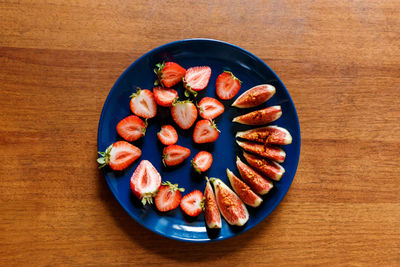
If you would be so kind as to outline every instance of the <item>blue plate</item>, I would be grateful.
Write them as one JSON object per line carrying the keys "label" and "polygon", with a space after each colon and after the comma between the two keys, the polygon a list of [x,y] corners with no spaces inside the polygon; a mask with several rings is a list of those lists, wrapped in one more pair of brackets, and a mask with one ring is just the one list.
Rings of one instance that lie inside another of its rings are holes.
{"label": "blue plate", "polygon": [[[145,137],[133,143],[143,151],[140,159],[122,172],[115,172],[108,167],[104,168],[104,175],[111,190],[121,205],[138,223],[152,231],[166,237],[183,241],[200,242],[207,242],[221,240],[232,237],[251,229],[267,217],[281,201],[287,192],[293,180],[298,165],[300,149],[300,131],[298,117],[293,103],[287,90],[276,74],[262,61],[252,54],[234,45],[220,41],[205,39],[193,39],[173,42],[159,47],[147,53],[134,62],[120,77],[111,90],[105,102],[100,118],[98,132],[98,150],[103,151],[112,143],[121,139],[116,132],[116,126],[119,121],[131,114],[129,106],[130,96],[138,87],[152,89],[156,76],[153,72],[156,63],[164,61],[175,61],[185,68],[204,65],[211,66],[212,74],[207,88],[200,92],[197,97],[198,101],[205,96],[217,97],[215,91],[215,83],[217,76],[225,70],[232,71],[242,82],[242,87],[237,96],[254,86],[260,84],[268,83],[276,86],[276,94],[263,106],[281,105],[283,113],[282,117],[272,124],[287,128],[293,137],[293,143],[283,147],[287,154],[286,161],[282,164],[286,171],[280,182],[275,183],[275,187],[270,193],[263,197],[264,201],[259,208],[249,208],[250,218],[246,225],[242,227],[231,227],[223,220],[222,229],[218,232],[207,231],[202,214],[196,218],[192,219],[185,216],[179,208],[166,213],[159,213],[155,207],[150,205],[143,207],[131,192],[130,185],[130,177],[142,159],[148,159],[160,173],[164,181],[168,180],[178,184],[186,189],[185,194],[197,189],[203,192],[205,187],[205,181],[204,176],[197,175],[192,169],[190,161],[199,151],[204,150],[210,151],[213,155],[214,160],[210,169],[205,175],[219,178],[229,185],[229,181],[226,175],[226,167],[238,175],[235,163],[236,154],[242,156],[242,152],[236,144],[234,136],[236,131],[251,128],[231,122],[235,116],[260,108],[246,109],[238,109],[230,106],[234,99],[227,101],[221,101],[225,106],[225,112],[215,120],[221,132],[218,140],[214,143],[206,145],[197,145],[192,142],[192,135],[193,127],[186,131],[180,130],[172,120],[168,109],[159,107],[156,118],[150,119],[149,124]],[[192,154],[183,164],[174,168],[165,168],[161,163],[163,146],[158,140],[156,135],[162,124],[173,124],[178,131],[179,137],[177,144],[190,148]],[[185,98],[181,84],[176,87],[181,99]]]}

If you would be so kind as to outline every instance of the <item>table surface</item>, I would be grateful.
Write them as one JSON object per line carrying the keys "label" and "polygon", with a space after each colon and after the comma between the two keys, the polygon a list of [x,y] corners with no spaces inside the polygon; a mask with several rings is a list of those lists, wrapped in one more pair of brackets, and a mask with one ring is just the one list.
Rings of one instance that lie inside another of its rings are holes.
{"label": "table surface", "polygon": [[[219,1],[55,1],[21,1],[0,1],[0,162],[0,265],[109,264],[220,264],[323,265],[400,265],[400,1],[299,1]],[[101,109],[111,87],[122,72],[143,53],[170,41],[196,37],[212,38],[230,42],[252,52],[274,69],[289,90],[298,111],[302,134],[302,146],[299,167],[292,186],[284,200],[268,218],[255,228],[233,239],[209,244],[190,244],[167,239],[150,232],[139,225],[121,208],[109,189],[96,163],[97,127]]]}

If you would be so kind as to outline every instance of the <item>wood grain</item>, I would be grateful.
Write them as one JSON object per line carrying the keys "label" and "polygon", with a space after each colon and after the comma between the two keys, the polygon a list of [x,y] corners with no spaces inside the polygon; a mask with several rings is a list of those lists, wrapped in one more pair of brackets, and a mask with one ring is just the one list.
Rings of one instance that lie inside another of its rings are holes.
{"label": "wood grain", "polygon": [[[299,1],[222,1],[45,1],[0,1],[0,171],[0,265],[157,265],[208,265],[217,263],[223,265],[311,265],[400,266],[400,2],[395,0],[379,1]],[[193,37],[213,38],[234,43],[256,54],[275,70],[291,93],[300,119],[302,135],[302,148],[299,168],[289,193],[271,216],[254,229],[233,239],[211,244],[188,244],[165,239],[142,228],[121,208],[109,190],[95,163],[97,126],[101,108],[110,88],[125,68],[146,51],[168,42]]]}

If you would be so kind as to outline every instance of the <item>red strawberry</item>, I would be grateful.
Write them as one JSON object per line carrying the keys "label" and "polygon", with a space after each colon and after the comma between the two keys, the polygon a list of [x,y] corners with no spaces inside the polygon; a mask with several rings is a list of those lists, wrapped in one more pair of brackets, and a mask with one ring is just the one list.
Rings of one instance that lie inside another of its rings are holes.
{"label": "red strawberry", "polygon": [[210,182],[206,176],[207,181],[204,193],[204,198],[202,202],[202,204],[204,212],[204,216],[207,227],[211,229],[215,228],[220,229],[222,225],[220,212],[218,208],[215,196],[211,185]]}
{"label": "red strawberry", "polygon": [[199,144],[212,142],[216,141],[219,136],[219,131],[217,127],[213,121],[207,120],[201,120],[196,123],[193,134],[193,138],[194,142]]}
{"label": "red strawberry", "polygon": [[188,129],[193,125],[197,118],[197,110],[195,106],[191,101],[187,100],[183,101],[175,101],[172,106],[171,109],[171,115],[173,119],[180,128],[184,129]]}
{"label": "red strawberry", "polygon": [[163,151],[163,161],[164,165],[169,166],[174,166],[179,164],[183,162],[186,158],[190,156],[191,151],[188,148],[177,145],[170,145],[166,147],[165,147]]}
{"label": "red strawberry", "polygon": [[132,94],[131,96],[130,107],[131,111],[136,115],[145,118],[154,118],[157,112],[157,107],[153,94],[150,90],[138,88],[137,92]]}
{"label": "red strawberry", "polygon": [[100,165],[100,169],[108,164],[113,170],[122,170],[128,167],[132,163],[138,159],[141,155],[141,150],[135,146],[125,141],[117,141],[111,145],[103,152],[98,152],[102,157],[98,158],[97,161]]}
{"label": "red strawberry", "polygon": [[152,164],[147,160],[142,160],[134,172],[131,177],[130,182],[131,189],[135,196],[139,198],[142,202],[144,206],[147,203],[152,203],[152,197],[155,195],[161,184],[161,176]]}
{"label": "red strawberry", "polygon": [[154,70],[158,77],[158,80],[153,84],[156,85],[160,85],[164,87],[168,87],[169,88],[179,83],[185,75],[186,71],[185,69],[178,64],[174,62],[169,62],[163,63],[165,62],[156,64],[157,69],[156,67]]}
{"label": "red strawberry", "polygon": [[116,127],[117,133],[126,140],[131,142],[136,140],[145,135],[147,125],[147,121],[143,122],[140,118],[134,115],[130,115],[124,119],[119,122]]}
{"label": "red strawberry", "polygon": [[178,135],[175,129],[170,125],[163,125],[161,128],[160,132],[157,133],[158,138],[162,144],[167,145],[171,145],[176,143],[178,139]]}
{"label": "red strawberry", "polygon": [[227,100],[233,98],[239,91],[241,87],[241,81],[232,74],[234,73],[227,71],[225,71],[217,77],[216,84],[216,92],[219,98],[225,100]]}
{"label": "red strawberry", "polygon": [[209,97],[205,97],[199,102],[198,106],[199,110],[199,115],[204,119],[213,119],[217,117],[223,113],[224,111],[224,105],[216,99],[214,98]]}
{"label": "red strawberry", "polygon": [[168,107],[172,106],[173,101],[178,97],[178,94],[176,90],[172,89],[168,89],[160,87],[154,87],[153,90],[154,97],[157,104],[164,107]]}
{"label": "red strawberry", "polygon": [[211,166],[213,159],[212,154],[206,151],[200,151],[194,158],[191,162],[192,162],[192,165],[197,172],[199,173],[207,171]]}
{"label": "red strawberry", "polygon": [[269,99],[274,95],[276,90],[274,86],[266,84],[260,84],[262,85],[255,86],[248,90],[242,94],[236,99],[232,105],[233,106],[240,108],[249,108],[257,106],[265,102]]}
{"label": "red strawberry", "polygon": [[239,116],[236,117],[231,121],[247,125],[261,125],[269,123],[274,121],[280,118],[282,114],[281,106],[277,105],[279,106],[273,106],[258,110]]}
{"label": "red strawberry", "polygon": [[181,209],[188,215],[191,216],[198,216],[202,211],[201,203],[203,198],[203,194],[199,190],[195,190],[190,193],[184,196],[181,201],[180,204]]}
{"label": "red strawberry", "polygon": [[207,66],[195,66],[197,67],[192,67],[188,69],[187,70],[184,79],[183,77],[183,82],[185,89],[186,87],[185,96],[189,97],[189,92],[193,94],[196,98],[197,94],[196,91],[200,91],[207,87],[211,74],[211,68]]}
{"label": "red strawberry", "polygon": [[184,192],[184,188],[178,188],[178,184],[171,184],[168,180],[167,182],[163,182],[162,185],[157,193],[155,197],[155,204],[158,210],[164,212],[172,210],[178,207],[181,201],[181,192]]}

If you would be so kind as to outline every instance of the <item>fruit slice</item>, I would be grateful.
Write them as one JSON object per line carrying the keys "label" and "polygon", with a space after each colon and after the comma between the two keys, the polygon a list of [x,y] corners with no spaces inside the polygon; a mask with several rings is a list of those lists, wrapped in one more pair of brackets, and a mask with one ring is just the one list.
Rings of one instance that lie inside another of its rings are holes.
{"label": "fruit slice", "polygon": [[186,70],[178,64],[174,62],[165,62],[156,64],[156,69],[155,67],[154,71],[157,75],[158,79],[154,84],[155,85],[160,85],[164,87],[168,87],[169,88],[177,84],[181,81],[184,76],[186,72]]}
{"label": "fruit slice", "polygon": [[136,115],[140,117],[147,118],[154,118],[157,112],[157,105],[154,98],[153,94],[150,90],[137,88],[137,92],[131,95],[130,106],[131,111]]}
{"label": "fruit slice", "polygon": [[263,200],[256,194],[252,191],[250,187],[238,178],[228,169],[226,171],[231,185],[233,189],[243,202],[248,205],[253,207],[257,207],[261,204]]}
{"label": "fruit slice", "polygon": [[214,98],[209,97],[205,97],[199,102],[198,106],[199,110],[199,115],[204,119],[213,119],[217,117],[223,113],[224,111],[224,105],[216,99]]}
{"label": "fruit slice", "polygon": [[165,147],[163,151],[163,164],[166,166],[173,166],[177,165],[181,163],[187,158],[189,157],[191,152],[188,148],[177,145],[170,145],[166,147]]}
{"label": "fruit slice", "polygon": [[146,203],[152,203],[152,197],[156,195],[156,193],[159,188],[161,184],[161,176],[152,164],[147,160],[142,160],[134,172],[131,177],[130,182],[131,189],[135,196],[141,200],[143,205],[146,205]]}
{"label": "fruit slice", "polygon": [[231,225],[243,226],[247,222],[249,218],[249,214],[246,207],[239,197],[225,184],[219,179],[215,178],[211,178],[210,181],[212,182],[215,189],[215,194],[217,202],[218,207],[221,213],[227,222]]}
{"label": "fruit slice", "polygon": [[206,177],[207,181],[204,193],[204,197],[202,203],[204,214],[205,221],[208,228],[212,229],[216,229],[216,228],[220,229],[222,225],[220,213],[217,204],[213,190],[209,180]]}
{"label": "fruit slice", "polygon": [[154,87],[153,90],[154,97],[157,104],[164,107],[168,107],[172,106],[173,101],[177,98],[178,98],[178,94],[176,90],[159,87]]}
{"label": "fruit slice", "polygon": [[279,164],[273,161],[261,158],[252,154],[247,153],[243,151],[243,155],[246,160],[250,166],[256,170],[259,173],[263,175],[276,181],[280,180],[285,171],[285,169]]}
{"label": "fruit slice", "polygon": [[176,101],[172,104],[171,111],[171,115],[173,119],[179,127],[185,130],[190,128],[193,125],[197,118],[197,109],[195,105],[189,100],[184,100],[186,101]]}
{"label": "fruit slice", "polygon": [[213,159],[212,154],[206,151],[200,151],[194,158],[191,162],[195,170],[200,174],[203,172],[207,171],[211,166]]}
{"label": "fruit slice", "polygon": [[292,137],[289,132],[285,129],[281,127],[275,126],[268,126],[252,129],[247,131],[237,132],[236,137],[238,137],[252,141],[268,144],[286,145],[292,143]]}
{"label": "fruit slice", "polygon": [[201,203],[203,198],[203,193],[198,190],[194,190],[182,198],[180,204],[181,209],[188,215],[194,217],[199,215],[202,211]]}
{"label": "fruit slice", "polygon": [[172,145],[176,143],[178,140],[178,135],[175,129],[170,125],[164,125],[160,128],[162,129],[157,133],[157,136],[161,143],[168,146],[168,145]]}
{"label": "fruit slice", "polygon": [[203,90],[208,84],[211,74],[211,68],[207,66],[195,66],[197,67],[192,67],[188,69],[187,70],[184,78],[183,79],[183,84],[186,89],[185,94],[185,96],[189,97],[189,93],[192,93],[196,98],[197,94],[197,91]]}
{"label": "fruit slice", "polygon": [[236,99],[232,105],[233,106],[240,108],[249,108],[254,107],[266,102],[269,99],[275,94],[276,90],[274,86],[267,84],[262,84],[253,87],[242,94]]}
{"label": "fruit slice", "polygon": [[241,87],[241,81],[232,74],[234,73],[227,71],[225,71],[217,77],[216,84],[216,93],[220,99],[227,100],[233,98],[239,91]]}
{"label": "fruit slice", "polygon": [[217,127],[213,121],[207,120],[201,120],[196,123],[193,134],[193,138],[194,142],[199,144],[213,142],[217,140],[219,136],[219,131]]}
{"label": "fruit slice", "polygon": [[181,192],[184,192],[185,188],[180,188],[179,189],[178,184],[172,184],[171,182],[167,181],[162,183],[162,185],[159,189],[155,197],[155,204],[158,210],[164,212],[172,210],[178,207],[181,201],[182,195],[181,197]]}
{"label": "fruit slice", "polygon": [[141,156],[141,150],[135,146],[125,141],[117,141],[111,145],[103,152],[97,152],[102,156],[97,159],[97,161],[100,165],[100,169],[108,164],[113,170],[122,170],[126,168],[135,161]]}
{"label": "fruit slice", "polygon": [[254,111],[234,118],[232,121],[235,122],[247,125],[261,125],[269,123],[274,121],[280,118],[282,114],[281,106],[273,106],[271,107],[270,107]]}
{"label": "fruit slice", "polygon": [[251,189],[256,193],[260,195],[264,195],[268,193],[273,187],[273,183],[264,178],[259,174],[240,160],[237,156],[236,164],[242,178],[245,183],[250,186]]}
{"label": "fruit slice", "polygon": [[270,159],[276,161],[280,163],[284,162],[286,155],[285,151],[279,147],[270,145],[266,145],[258,143],[246,141],[240,141],[236,140],[237,144],[241,147],[247,151],[258,155],[262,157]]}
{"label": "fruit slice", "polygon": [[143,122],[140,118],[134,115],[130,115],[119,122],[116,127],[117,132],[121,137],[127,141],[131,141],[129,142],[135,141],[145,135],[147,125],[147,121]]}

